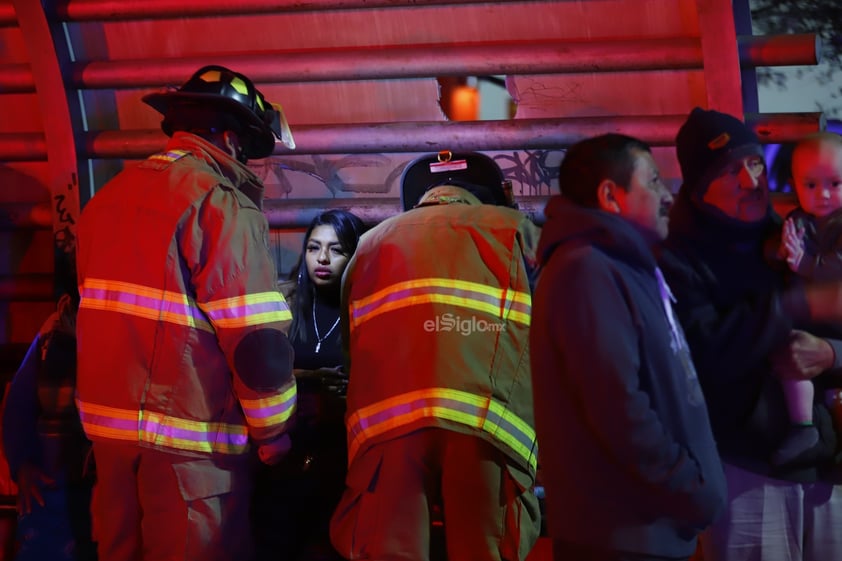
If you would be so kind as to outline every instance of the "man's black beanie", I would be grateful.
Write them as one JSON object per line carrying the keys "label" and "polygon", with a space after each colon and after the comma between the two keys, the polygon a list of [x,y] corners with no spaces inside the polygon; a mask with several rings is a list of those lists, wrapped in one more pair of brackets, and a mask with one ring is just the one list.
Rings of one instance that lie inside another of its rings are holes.
{"label": "man's black beanie", "polygon": [[706,110],[696,107],[691,112],[676,136],[676,150],[684,185],[697,197],[702,197],[709,184],[730,161],[752,155],[763,155],[763,150],[758,138],[752,129],[734,116],[713,110]]}

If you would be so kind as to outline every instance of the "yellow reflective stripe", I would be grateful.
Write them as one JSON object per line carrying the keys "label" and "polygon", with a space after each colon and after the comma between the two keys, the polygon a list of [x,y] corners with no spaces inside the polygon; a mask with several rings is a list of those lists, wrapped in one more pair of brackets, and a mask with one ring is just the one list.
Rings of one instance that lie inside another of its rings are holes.
{"label": "yellow reflective stripe", "polygon": [[[140,440],[149,443],[178,449],[209,453],[239,454],[245,451],[247,439],[247,429],[242,426],[231,425],[223,423],[210,423],[176,418],[153,412],[142,411],[140,421]],[[230,440],[240,440],[239,444]],[[222,439],[212,438],[222,436]],[[235,438],[223,438],[227,436]]]}
{"label": "yellow reflective stripe", "polygon": [[280,394],[269,397],[254,399],[241,399],[240,402],[249,425],[258,428],[263,428],[284,423],[289,420],[294,411],[297,397],[297,388],[294,382]]}
{"label": "yellow reflective stripe", "polygon": [[531,293],[492,287],[484,284],[460,280],[437,278],[425,278],[395,283],[368,296],[351,302],[350,325],[352,329],[373,318],[384,313],[419,304],[438,303],[480,311],[495,317],[529,325],[531,316]]}
{"label": "yellow reflective stripe", "polygon": [[148,443],[180,450],[186,450],[210,453],[242,454],[248,446],[248,432],[245,426],[233,424],[182,419],[150,411],[136,411],[110,407],[77,400],[77,405],[86,435],[114,439]]}
{"label": "yellow reflective stripe", "polygon": [[81,296],[80,309],[90,309],[120,313],[157,321],[163,321],[211,332],[215,331],[194,301],[186,295],[126,282],[90,278],[85,280],[80,289]]}
{"label": "yellow reflective stripe", "polygon": [[531,293],[505,289],[504,300],[506,303],[504,307],[503,319],[514,321],[529,326],[531,323]]}
{"label": "yellow reflective stripe", "polygon": [[[138,412],[83,402],[77,400],[77,408],[80,413],[83,429],[88,436],[97,436],[114,439],[136,441],[138,437]],[[108,418],[118,421],[124,421],[124,423],[110,423],[106,424],[97,422],[99,417]]]}
{"label": "yellow reflective stripe", "polygon": [[378,402],[355,411],[348,419],[348,426],[352,425],[356,419],[363,417],[370,417],[406,403],[429,397],[442,397],[462,402],[475,407],[482,407],[487,405],[498,413],[507,412],[512,418],[513,423],[521,432],[534,436],[534,429],[527,423],[515,415],[510,413],[505,406],[493,399],[468,392],[449,388],[437,387],[439,388],[427,388],[401,394]]}
{"label": "yellow reflective stripe", "polygon": [[[363,315],[356,316],[352,327],[357,327],[364,322],[391,311],[420,304],[433,303],[449,304],[454,306],[473,309],[495,315],[498,310],[497,307],[469,300],[470,299],[434,294],[428,294],[416,296],[408,297],[386,303],[381,305],[369,312]],[[352,310],[355,306],[352,303]]]}
{"label": "yellow reflective stripe", "polygon": [[366,306],[373,302],[380,300],[393,293],[403,291],[408,289],[432,287],[436,286],[459,289],[473,292],[486,293],[492,296],[495,296],[495,291],[499,292],[499,289],[495,289],[484,284],[461,280],[435,277],[430,277],[406,281],[402,281],[391,285],[378,291],[371,295],[355,301],[360,306]]}
{"label": "yellow reflective stripe", "polygon": [[175,161],[189,154],[187,150],[174,149],[163,153],[154,154],[147,159],[154,160],[161,160],[170,162]]}
{"label": "yellow reflective stripe", "polygon": [[243,295],[222,299],[200,304],[200,306],[217,328],[239,328],[278,322],[291,321],[292,317],[289,307],[282,295],[276,291]]}
{"label": "yellow reflective stripe", "polygon": [[354,412],[347,420],[349,439],[349,459],[353,458],[365,441],[397,428],[405,426],[426,418],[437,418],[444,419],[483,431],[508,446],[534,469],[537,465],[537,451],[535,431],[531,426],[509,410],[506,406],[493,399],[462,391],[448,388],[427,388],[403,394],[378,402]]}

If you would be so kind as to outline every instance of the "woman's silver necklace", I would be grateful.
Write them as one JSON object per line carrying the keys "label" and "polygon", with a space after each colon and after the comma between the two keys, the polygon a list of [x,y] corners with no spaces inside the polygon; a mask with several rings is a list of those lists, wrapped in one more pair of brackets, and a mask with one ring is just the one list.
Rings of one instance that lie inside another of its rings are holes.
{"label": "woman's silver necklace", "polygon": [[317,338],[317,342],[315,348],[315,353],[319,353],[322,342],[330,335],[337,326],[340,320],[339,316],[328,331],[323,337],[320,336],[316,318],[315,308],[316,306],[316,296],[314,292],[312,311],[312,314],[314,326],[315,334]]}

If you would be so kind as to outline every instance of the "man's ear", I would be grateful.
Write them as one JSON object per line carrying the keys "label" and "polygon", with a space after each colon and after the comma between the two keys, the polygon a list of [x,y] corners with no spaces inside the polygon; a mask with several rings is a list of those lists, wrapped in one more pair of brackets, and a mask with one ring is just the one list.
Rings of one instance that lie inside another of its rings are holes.
{"label": "man's ear", "polygon": [[229,151],[233,151],[236,155],[239,145],[239,139],[235,132],[226,129],[223,133],[223,142],[225,146]]}
{"label": "man's ear", "polygon": [[244,149],[239,135],[235,131],[226,130],[223,134],[223,142],[224,146],[223,149],[229,153],[233,157],[243,163],[247,160],[243,157]]}
{"label": "man's ear", "polygon": [[620,189],[616,184],[616,183],[609,179],[603,179],[600,183],[597,189],[597,197],[600,209],[610,213],[621,214],[621,208],[617,196]]}

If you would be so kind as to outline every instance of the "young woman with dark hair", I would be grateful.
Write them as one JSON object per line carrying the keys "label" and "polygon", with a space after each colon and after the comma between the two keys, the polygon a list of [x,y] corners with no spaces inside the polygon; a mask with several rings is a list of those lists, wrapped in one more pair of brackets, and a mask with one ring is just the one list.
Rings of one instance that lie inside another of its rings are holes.
{"label": "young woman with dark hair", "polygon": [[306,231],[301,255],[287,282],[281,284],[281,289],[292,309],[293,319],[289,335],[295,350],[295,369],[314,369],[342,365],[342,353],[339,320],[339,304],[342,275],[347,264],[356,249],[359,238],[365,230],[362,220],[352,213],[342,210],[330,210],[316,216]]}
{"label": "young woman with dark hair", "polygon": [[344,419],[347,375],[344,371],[340,318],[340,297],[342,276],[365,228],[359,217],[345,210],[330,210],[316,216],[306,231],[300,258],[290,275],[279,287],[294,314],[288,337],[295,351],[294,365],[298,388],[298,401],[295,425],[292,431],[293,448],[288,457],[278,466],[262,468],[255,495],[255,521],[258,561],[282,560],[299,561],[342,561],[331,545],[329,537],[330,517],[344,489],[347,459]]}

